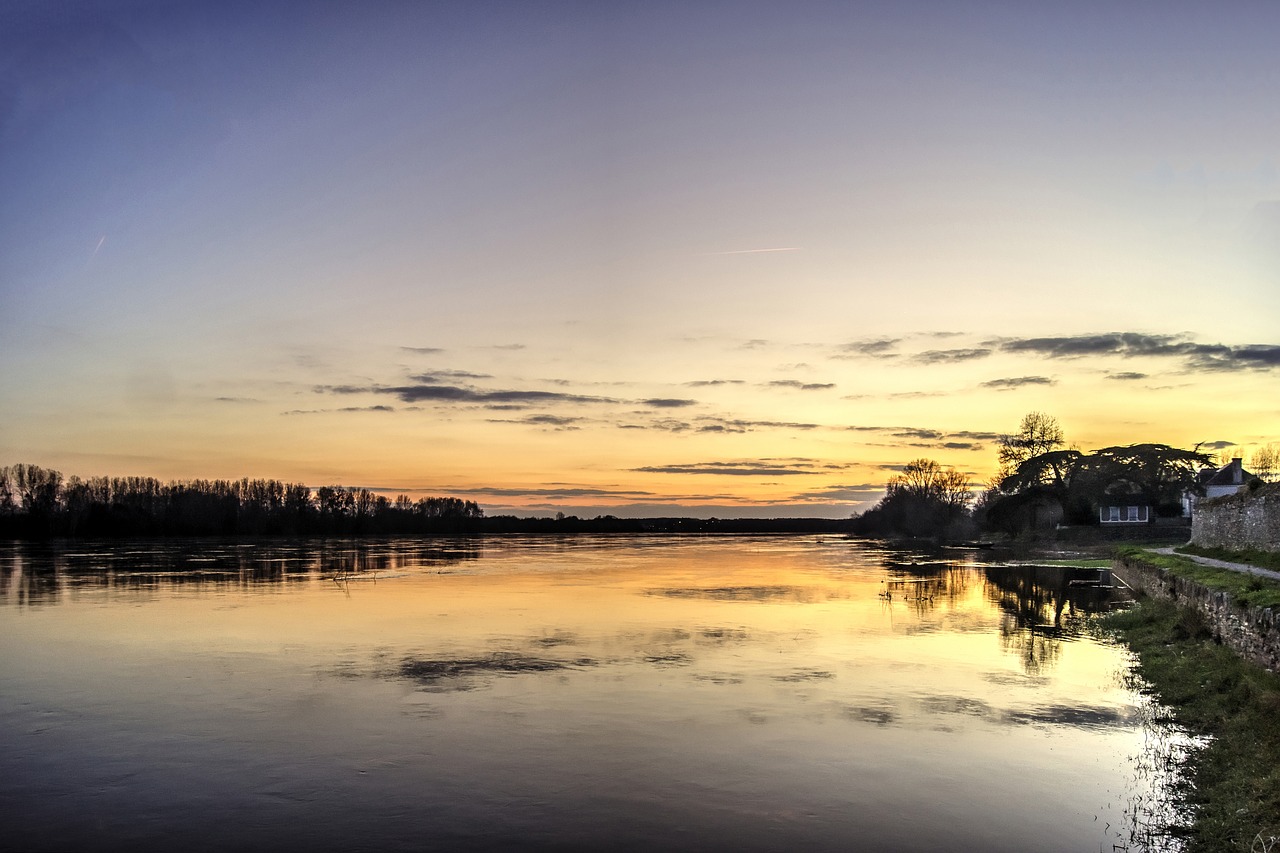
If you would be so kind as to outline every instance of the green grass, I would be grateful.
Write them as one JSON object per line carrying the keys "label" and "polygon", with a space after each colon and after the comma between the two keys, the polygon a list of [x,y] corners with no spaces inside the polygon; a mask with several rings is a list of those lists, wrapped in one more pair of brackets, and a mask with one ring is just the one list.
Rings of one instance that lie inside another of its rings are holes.
{"label": "green grass", "polygon": [[1139,673],[1163,704],[1171,708],[1177,722],[1193,732],[1213,738],[1194,758],[1191,776],[1179,795],[1195,810],[1194,821],[1187,831],[1187,853],[1251,850],[1257,837],[1280,834],[1280,678],[1246,661],[1214,640],[1200,614],[1170,602],[1144,598],[1129,610],[1109,614],[1099,621],[1104,630],[1127,642],[1139,659]]}
{"label": "green grass", "polygon": [[1280,606],[1280,582],[1243,572],[1206,566],[1198,563],[1185,556],[1154,553],[1137,546],[1123,545],[1116,548],[1115,554],[1119,558],[1133,559],[1166,569],[1173,575],[1189,579],[1213,590],[1227,592],[1238,604],[1265,607]]}
{"label": "green grass", "polygon": [[1070,568],[1087,568],[1104,569],[1112,567],[1112,559],[1062,559],[1037,561],[1036,565],[1063,567]]}
{"label": "green grass", "polygon": [[1174,549],[1180,552],[1226,561],[1246,564],[1275,571],[1280,571],[1280,553],[1252,549],[1234,550],[1219,548],[1210,548],[1188,544]]}

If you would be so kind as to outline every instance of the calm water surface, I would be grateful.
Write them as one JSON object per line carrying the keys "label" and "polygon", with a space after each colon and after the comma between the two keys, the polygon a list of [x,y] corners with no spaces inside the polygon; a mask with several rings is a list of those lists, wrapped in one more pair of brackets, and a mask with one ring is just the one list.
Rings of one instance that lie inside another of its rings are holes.
{"label": "calm water surface", "polygon": [[1108,592],[1081,583],[1097,573],[977,564],[961,551],[949,560],[898,553],[834,537],[605,537],[232,543],[228,542],[0,545],[0,846],[7,849],[258,850],[618,849],[1104,851],[1145,849],[1143,823],[1167,801],[1151,756],[1170,735],[1152,724],[1149,701],[1125,685],[1126,653],[1081,633],[1088,614],[1108,605]]}

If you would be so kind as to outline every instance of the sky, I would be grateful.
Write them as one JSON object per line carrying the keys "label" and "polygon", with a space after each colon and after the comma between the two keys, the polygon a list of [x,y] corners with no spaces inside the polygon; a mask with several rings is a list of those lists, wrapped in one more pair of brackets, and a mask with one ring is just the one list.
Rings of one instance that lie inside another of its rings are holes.
{"label": "sky", "polygon": [[1080,450],[1149,441],[1246,455],[1280,434],[1280,3],[814,2],[5,2],[0,15],[0,465],[26,461],[78,475],[144,475],[167,479],[259,477],[473,499],[491,513],[842,517],[869,507],[904,462],[929,457],[985,483],[996,470],[996,441],[1032,410],[1051,414]]}

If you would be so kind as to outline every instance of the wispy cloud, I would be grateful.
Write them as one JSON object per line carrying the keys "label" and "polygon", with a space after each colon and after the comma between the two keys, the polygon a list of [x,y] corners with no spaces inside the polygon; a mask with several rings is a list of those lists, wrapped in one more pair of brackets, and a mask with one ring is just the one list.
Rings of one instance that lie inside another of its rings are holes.
{"label": "wispy cloud", "polygon": [[476,379],[488,379],[493,378],[491,374],[479,373],[462,370],[437,370],[427,373],[417,374],[410,377],[415,382],[426,384],[438,384],[449,381]]}
{"label": "wispy cloud", "polygon": [[933,428],[911,427],[851,426],[845,430],[883,435],[888,438],[902,439],[905,446],[913,447],[975,451],[984,449],[983,442],[997,440],[1001,435],[995,432],[966,430],[958,431],[947,431]]}
{"label": "wispy cloud", "polygon": [[450,488],[446,491],[452,494],[467,495],[486,495],[495,497],[516,498],[530,497],[567,499],[568,498],[605,498],[631,500],[657,496],[652,491],[573,486],[572,485],[556,486],[546,487],[484,487]]}
{"label": "wispy cloud", "polygon": [[639,401],[643,405],[654,408],[661,408],[665,409],[674,408],[682,408],[692,406],[697,404],[697,400],[674,398],[650,398]]}
{"label": "wispy cloud", "polygon": [[910,362],[926,365],[931,365],[966,362],[986,358],[992,354],[993,349],[982,347],[976,348],[962,348],[943,350],[930,350],[922,352],[910,357]]}
{"label": "wispy cloud", "polygon": [[715,379],[711,380],[697,380],[684,383],[686,387],[709,387],[725,385],[740,385],[745,384],[745,380],[723,379]]}
{"label": "wispy cloud", "polygon": [[719,462],[703,462],[640,467],[631,470],[639,472],[690,475],[747,476],[760,476],[765,477],[814,475],[842,469],[846,466],[820,462],[809,459],[763,459],[759,460]]}
{"label": "wispy cloud", "polygon": [[1109,373],[1106,378],[1119,381],[1136,381],[1148,378],[1148,374],[1139,372],[1117,372],[1113,373]]}
{"label": "wispy cloud", "polygon": [[349,385],[315,386],[316,393],[343,394],[372,394],[393,395],[408,403],[431,402],[459,402],[489,405],[578,403],[587,404],[618,403],[613,398],[534,390],[486,390],[463,386],[436,384],[416,384],[395,386],[353,386]]}
{"label": "wispy cloud", "polygon": [[1021,377],[1014,377],[994,379],[980,383],[981,387],[1004,391],[1029,386],[1053,386],[1057,381],[1043,376],[1023,376]]}
{"label": "wispy cloud", "polygon": [[837,347],[835,352],[831,357],[837,359],[874,358],[881,359],[893,359],[901,357],[893,351],[901,342],[901,338],[881,338],[848,342]]}
{"label": "wispy cloud", "polygon": [[381,412],[395,412],[394,407],[383,405],[373,405],[369,406],[353,406],[324,409],[309,409],[311,410],[298,409],[282,412],[283,415],[298,415],[336,413]]}
{"label": "wispy cloud", "polygon": [[1054,337],[1024,338],[997,338],[983,343],[1009,353],[1029,353],[1057,359],[1069,359],[1098,356],[1176,358],[1182,361],[1184,369],[1195,372],[1218,372],[1251,369],[1269,369],[1280,366],[1280,344],[1254,344],[1238,346],[1199,343],[1186,335],[1158,335],[1130,332]]}
{"label": "wispy cloud", "polygon": [[703,253],[707,256],[720,256],[754,254],[796,252],[803,250],[799,247],[772,247],[768,248],[758,248],[722,251]]}
{"label": "wispy cloud", "polygon": [[837,387],[834,383],[805,383],[795,380],[775,380],[765,383],[764,387],[785,388],[807,391],[825,390]]}
{"label": "wispy cloud", "polygon": [[837,484],[797,493],[790,497],[789,501],[822,503],[831,502],[845,502],[862,503],[878,500],[885,493],[885,486],[881,484],[862,483],[860,484]]}
{"label": "wispy cloud", "polygon": [[444,348],[434,347],[421,347],[401,346],[400,349],[407,352],[423,355],[429,355],[440,354],[445,352]]}
{"label": "wispy cloud", "polygon": [[645,424],[625,423],[619,424],[619,428],[634,429],[651,429],[678,433],[689,432],[732,434],[748,433],[760,429],[796,430],[805,431],[819,429],[821,425],[813,423],[739,419],[710,416],[705,416],[689,421],[674,419],[657,419]]}
{"label": "wispy cloud", "polygon": [[545,414],[538,414],[516,419],[488,419],[492,423],[505,423],[516,424],[553,429],[559,431],[581,429],[579,425],[586,419],[578,417],[568,417]]}

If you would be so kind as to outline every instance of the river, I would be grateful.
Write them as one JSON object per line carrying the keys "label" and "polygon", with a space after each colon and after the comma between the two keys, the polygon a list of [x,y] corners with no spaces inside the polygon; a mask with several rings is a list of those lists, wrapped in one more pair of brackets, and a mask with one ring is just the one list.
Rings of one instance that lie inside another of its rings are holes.
{"label": "river", "polygon": [[532,538],[0,543],[0,848],[30,850],[371,850],[614,849],[629,850],[1106,851],[1160,849],[1150,825],[1168,806],[1170,733],[1128,678],[1129,654],[1088,631],[1090,614],[1114,605],[1111,591],[1089,585],[1097,572],[985,563],[974,552],[911,553],[835,536],[641,537]]}

